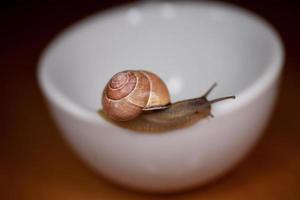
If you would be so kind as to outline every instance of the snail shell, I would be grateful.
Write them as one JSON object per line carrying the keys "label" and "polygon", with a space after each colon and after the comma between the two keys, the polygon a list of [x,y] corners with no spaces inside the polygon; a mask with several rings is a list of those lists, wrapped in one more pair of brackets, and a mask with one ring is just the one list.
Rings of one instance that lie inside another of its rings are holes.
{"label": "snail shell", "polygon": [[135,118],[140,115],[143,111],[152,110],[162,109],[167,106],[170,102],[170,96],[167,88],[163,81],[156,75],[154,73],[147,71],[126,70],[118,73],[113,76],[109,81],[106,86],[103,92],[102,99],[103,110],[109,118],[118,121],[126,121],[131,120]]}

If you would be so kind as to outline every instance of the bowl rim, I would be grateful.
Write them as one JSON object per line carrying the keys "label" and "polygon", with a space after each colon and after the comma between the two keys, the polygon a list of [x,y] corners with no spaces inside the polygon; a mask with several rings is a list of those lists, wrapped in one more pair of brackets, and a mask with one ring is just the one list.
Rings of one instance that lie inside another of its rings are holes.
{"label": "bowl rim", "polygon": [[[92,110],[75,102],[53,85],[47,74],[45,69],[47,65],[46,62],[49,55],[54,49],[55,46],[59,45],[59,42],[69,35],[69,33],[81,29],[82,25],[88,24],[97,19],[101,16],[105,16],[108,12],[129,9],[132,7],[143,6],[146,4],[162,4],[165,2],[145,2],[136,2],[129,4],[116,7],[100,12],[93,14],[90,16],[76,22],[62,31],[46,46],[41,55],[38,62],[37,73],[37,77],[40,88],[47,100],[61,109],[83,120],[90,122],[103,124],[105,120],[99,117],[97,111]],[[275,45],[278,56],[274,57],[274,58],[255,82],[250,83],[237,97],[237,101],[226,101],[219,106],[218,116],[226,115],[246,105],[258,96],[276,80],[278,79],[281,73],[283,66],[285,54],[283,42],[279,34],[269,22],[255,13],[244,8],[230,3],[218,2],[209,2],[206,1],[202,2],[175,2],[171,4],[182,4],[191,3],[199,5],[203,5],[203,4],[214,7],[220,7],[225,10],[232,10],[236,11],[240,14],[252,19],[256,23],[261,25],[269,31],[275,40]]]}

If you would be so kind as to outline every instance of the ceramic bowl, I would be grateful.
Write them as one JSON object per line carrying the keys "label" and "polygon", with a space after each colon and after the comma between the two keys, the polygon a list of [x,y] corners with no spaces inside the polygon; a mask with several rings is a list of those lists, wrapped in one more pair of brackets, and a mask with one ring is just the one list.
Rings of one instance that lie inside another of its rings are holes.
{"label": "ceramic bowl", "polygon": [[[96,171],[113,181],[125,186],[146,191],[159,192],[169,192],[182,190],[206,183],[232,169],[252,148],[261,136],[270,117],[277,91],[278,82],[283,60],[283,47],[278,35],[268,23],[256,15],[239,7],[217,2],[166,2],[146,3],[142,2],[120,7],[97,14],[85,19],[64,31],[46,48],[40,60],[38,71],[39,84],[47,100],[51,112],[64,137],[78,155]],[[237,99],[224,101],[214,105],[212,111],[214,118],[207,118],[190,127],[161,134],[140,133],[123,129],[107,122],[98,115],[97,111],[101,106],[101,96],[103,88],[112,75],[124,69],[142,69],[149,70],[159,75],[166,83],[169,88],[172,101],[201,96],[215,81],[219,85],[208,98],[214,98],[229,95],[236,95]]]}

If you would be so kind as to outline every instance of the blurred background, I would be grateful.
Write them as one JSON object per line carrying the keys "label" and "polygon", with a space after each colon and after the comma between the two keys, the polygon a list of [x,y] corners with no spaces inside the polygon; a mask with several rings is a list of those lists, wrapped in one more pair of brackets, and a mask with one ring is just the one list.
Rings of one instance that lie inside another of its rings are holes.
{"label": "blurred background", "polygon": [[17,199],[21,200],[30,199],[107,199],[249,199],[282,199],[293,200],[300,199],[300,56],[299,52],[300,44],[300,4],[295,1],[247,0],[226,1],[251,10],[268,20],[279,32],[285,45],[286,57],[280,93],[274,113],[262,139],[250,156],[233,171],[224,177],[206,186],[185,193],[169,195],[148,195],[125,190],[106,181],[95,174],[80,161],[63,140],[48,113],[42,96],[37,84],[36,75],[37,62],[42,51],[53,37],[58,33],[73,23],[96,12],[132,2],[115,0],[109,1],[94,0],[86,1],[36,1],[32,0],[22,1],[15,1],[1,0],[0,5],[0,53],[0,103],[1,107],[0,124],[0,200]]}

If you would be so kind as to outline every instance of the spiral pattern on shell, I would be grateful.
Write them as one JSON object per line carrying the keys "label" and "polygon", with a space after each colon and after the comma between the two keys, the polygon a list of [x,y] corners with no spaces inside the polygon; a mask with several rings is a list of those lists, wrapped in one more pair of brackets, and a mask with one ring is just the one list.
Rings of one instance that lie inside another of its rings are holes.
{"label": "spiral pattern on shell", "polygon": [[170,98],[168,90],[166,86],[162,80],[158,76],[153,73],[146,71],[127,70],[118,73],[113,76],[109,81],[106,86],[103,92],[102,99],[103,110],[111,119],[119,121],[125,121],[130,120],[135,118],[143,112],[143,110],[153,110],[170,103]]}

